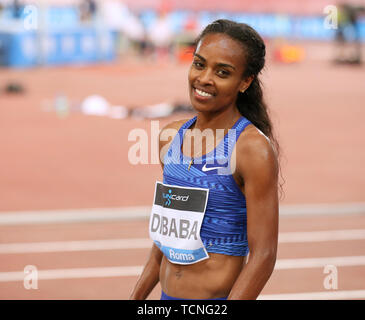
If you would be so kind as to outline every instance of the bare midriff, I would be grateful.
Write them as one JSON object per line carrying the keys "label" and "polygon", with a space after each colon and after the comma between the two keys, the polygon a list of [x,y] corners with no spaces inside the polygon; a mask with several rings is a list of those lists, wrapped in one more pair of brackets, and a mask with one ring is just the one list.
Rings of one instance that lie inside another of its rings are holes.
{"label": "bare midriff", "polygon": [[209,253],[209,258],[198,263],[187,265],[176,264],[169,262],[164,255],[162,259],[160,271],[160,280],[161,288],[167,295],[178,298],[189,299],[209,299],[222,298],[228,296],[246,261],[246,257],[235,256],[231,256],[215,253]]}

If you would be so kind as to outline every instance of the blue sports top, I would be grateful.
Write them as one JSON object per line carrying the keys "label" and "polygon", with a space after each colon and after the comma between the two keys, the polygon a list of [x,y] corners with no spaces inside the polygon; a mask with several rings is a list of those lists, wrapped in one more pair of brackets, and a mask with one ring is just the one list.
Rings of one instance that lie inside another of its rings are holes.
{"label": "blue sports top", "polygon": [[210,152],[200,157],[194,158],[194,162],[188,171],[191,158],[186,156],[182,152],[182,143],[186,132],[193,124],[196,120],[196,116],[182,125],[178,132],[171,143],[164,159],[163,182],[167,184],[187,187],[204,188],[209,188],[209,195],[206,210],[200,232],[200,236],[207,252],[217,253],[235,256],[246,256],[249,251],[247,239],[247,230],[246,199],[233,178],[230,167],[231,155],[235,144],[239,136],[242,132],[251,122],[242,116],[231,129],[220,142],[217,147]]}

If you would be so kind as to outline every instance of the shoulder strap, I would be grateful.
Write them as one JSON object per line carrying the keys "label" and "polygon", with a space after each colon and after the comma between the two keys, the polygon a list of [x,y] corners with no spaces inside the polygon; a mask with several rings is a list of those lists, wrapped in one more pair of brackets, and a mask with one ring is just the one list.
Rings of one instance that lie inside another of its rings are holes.
{"label": "shoulder strap", "polygon": [[225,154],[229,155],[229,158],[237,141],[239,137],[246,127],[251,123],[249,120],[242,116],[235,124],[230,130],[226,136],[225,135],[224,146],[224,150]]}
{"label": "shoulder strap", "polygon": [[240,135],[243,131],[251,122],[244,117],[241,117],[235,124],[228,132],[225,136],[223,145],[218,148],[216,158],[221,160],[221,164],[228,164],[222,168],[219,172],[219,174],[226,175],[230,175],[232,174],[231,170],[232,154],[236,143]]}
{"label": "shoulder strap", "polygon": [[178,132],[178,133],[180,140],[180,147],[181,147],[184,136],[184,130],[188,129],[196,120],[197,118],[197,116],[194,117],[183,124],[180,128]]}
{"label": "shoulder strap", "polygon": [[196,116],[186,122],[182,125],[173,139],[165,155],[164,160],[165,165],[171,161],[175,161],[177,163],[179,163],[181,156],[181,147],[184,135],[184,131],[188,128],[195,122],[197,117]]}

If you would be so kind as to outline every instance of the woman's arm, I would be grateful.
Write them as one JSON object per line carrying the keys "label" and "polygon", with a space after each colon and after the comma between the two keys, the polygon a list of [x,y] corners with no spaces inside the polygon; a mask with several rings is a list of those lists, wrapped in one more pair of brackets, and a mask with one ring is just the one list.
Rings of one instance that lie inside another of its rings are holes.
{"label": "woman's arm", "polygon": [[[151,250],[150,255],[141,275],[138,280],[130,296],[130,299],[135,300],[142,300],[147,298],[147,297],[159,281],[159,277],[160,267],[163,255],[159,248],[154,244]],[[163,128],[159,134],[159,153],[160,163],[163,170],[163,166],[164,168],[163,159],[165,154],[173,138],[176,134],[181,125],[188,120],[182,120],[170,123]]]}
{"label": "woman's arm", "polygon": [[163,254],[155,244],[153,244],[148,260],[130,296],[130,300],[143,300],[147,298],[147,297],[159,281],[159,274],[162,257]]}
{"label": "woman's arm", "polygon": [[236,281],[230,293],[228,299],[256,299],[262,290],[272,273],[276,260],[278,236],[278,164],[276,155],[268,139],[254,128],[252,128],[242,137],[237,142],[237,172],[244,182],[243,190],[246,198],[247,210],[247,235],[250,251],[248,262],[244,267]]}

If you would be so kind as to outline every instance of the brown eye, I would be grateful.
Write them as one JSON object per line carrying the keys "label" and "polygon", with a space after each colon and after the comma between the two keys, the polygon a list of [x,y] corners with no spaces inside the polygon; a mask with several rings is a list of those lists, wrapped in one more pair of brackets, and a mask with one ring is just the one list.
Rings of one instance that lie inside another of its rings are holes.
{"label": "brown eye", "polygon": [[202,69],[204,66],[201,62],[197,61],[193,61],[193,66],[197,68],[198,69]]}
{"label": "brown eye", "polygon": [[217,71],[218,76],[222,77],[226,77],[230,75],[231,74],[227,71],[223,69]]}

